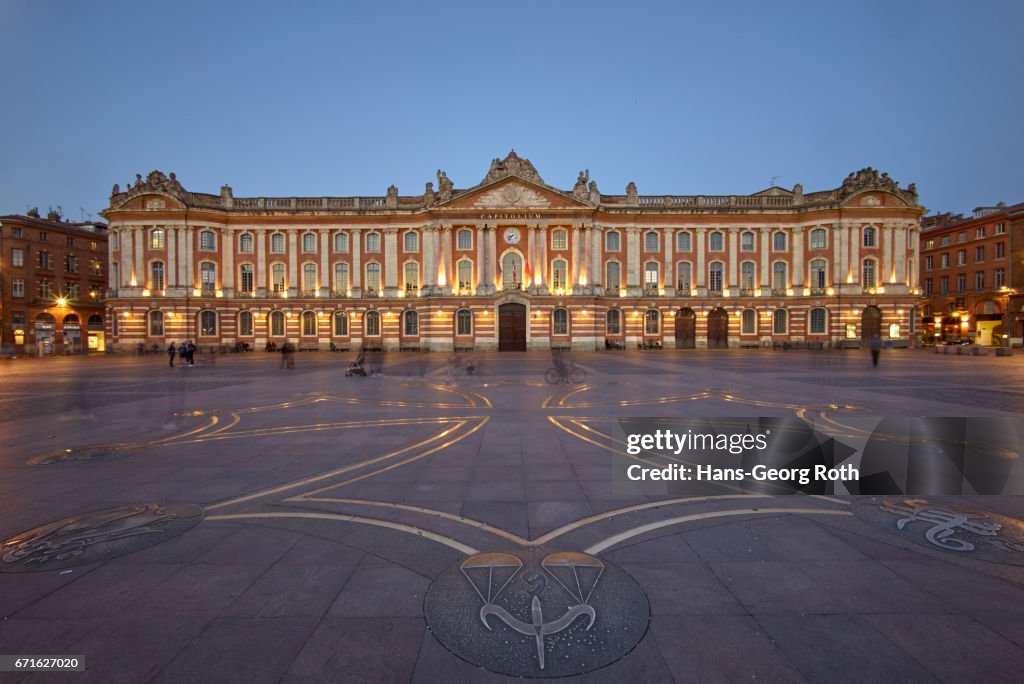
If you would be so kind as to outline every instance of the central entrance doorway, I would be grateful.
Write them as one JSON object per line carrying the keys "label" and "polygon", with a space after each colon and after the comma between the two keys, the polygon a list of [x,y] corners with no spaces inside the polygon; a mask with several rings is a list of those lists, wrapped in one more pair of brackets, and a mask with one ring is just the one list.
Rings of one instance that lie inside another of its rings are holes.
{"label": "central entrance doorway", "polygon": [[525,305],[516,303],[506,303],[498,306],[499,351],[526,351],[526,332],[527,318]]}
{"label": "central entrance doorway", "polygon": [[691,349],[695,348],[696,334],[696,314],[691,308],[683,308],[677,313],[675,321],[675,337],[677,349]]}
{"label": "central entrance doorway", "polygon": [[712,310],[708,316],[708,349],[724,349],[728,348],[728,313],[720,307]]}

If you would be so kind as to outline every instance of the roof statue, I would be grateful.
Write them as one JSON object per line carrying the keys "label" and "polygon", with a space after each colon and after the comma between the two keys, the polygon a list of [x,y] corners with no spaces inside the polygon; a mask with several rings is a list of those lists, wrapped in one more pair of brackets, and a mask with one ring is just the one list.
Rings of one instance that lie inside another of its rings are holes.
{"label": "roof statue", "polygon": [[520,158],[513,149],[504,160],[496,158],[492,160],[490,168],[482,183],[486,183],[512,175],[541,184],[544,182],[530,161],[526,159]]}

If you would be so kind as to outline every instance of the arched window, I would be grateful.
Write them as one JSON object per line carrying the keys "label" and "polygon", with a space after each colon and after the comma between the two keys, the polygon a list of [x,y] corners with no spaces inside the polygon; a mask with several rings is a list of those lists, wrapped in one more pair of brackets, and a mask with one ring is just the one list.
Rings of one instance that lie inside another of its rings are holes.
{"label": "arched window", "polygon": [[676,234],[676,247],[677,251],[687,252],[692,250],[692,245],[691,234],[686,231],[681,231]]}
{"label": "arched window", "polygon": [[242,264],[240,267],[240,291],[247,293],[252,293],[254,290],[254,269],[252,264]]}
{"label": "arched window", "polygon": [[658,233],[654,231],[647,231],[644,236],[644,252],[657,252],[659,247],[659,240]]}
{"label": "arched window", "polygon": [[618,292],[621,285],[621,270],[619,262],[613,261],[606,262],[606,287],[609,292],[614,293]]}
{"label": "arched window", "polygon": [[501,258],[501,271],[502,289],[518,289],[523,283],[523,275],[522,258],[517,252],[509,251]]}
{"label": "arched window", "polygon": [[617,335],[621,334],[621,311],[617,309],[609,309],[606,314],[606,334],[611,335]]}
{"label": "arched window", "polygon": [[741,251],[751,252],[755,250],[756,241],[755,234],[749,231],[746,231],[741,234],[741,240],[740,247]]}
{"label": "arched window", "polygon": [[723,288],[723,263],[715,261],[709,265],[709,272],[708,289],[712,292],[722,292]]}
{"label": "arched window", "polygon": [[660,281],[659,274],[659,264],[655,262],[646,262],[644,269],[644,290],[648,293],[658,290]]}
{"label": "arched window", "polygon": [[567,261],[560,259],[555,259],[552,264],[552,287],[558,289],[562,289],[566,287],[567,283]]}
{"label": "arched window", "polygon": [[709,251],[724,251],[724,239],[723,234],[719,231],[713,231],[709,237]]}
{"label": "arched window", "polygon": [[823,308],[812,308],[809,313],[809,334],[826,334],[827,330],[827,311]]}
{"label": "arched window", "polygon": [[460,250],[469,250],[473,248],[472,230],[462,229],[457,232],[456,248]]}
{"label": "arched window", "polygon": [[605,237],[606,246],[605,244],[606,251],[620,251],[620,233],[616,231],[609,231]]}
{"label": "arched window", "polygon": [[333,239],[335,252],[349,252],[349,247],[348,234],[339,232],[335,234]]}
{"label": "arched window", "polygon": [[875,247],[877,240],[877,233],[875,228],[870,226],[863,227],[863,247]]}
{"label": "arched window", "polygon": [[317,315],[311,311],[304,311],[301,318],[302,324],[302,332],[303,336],[315,336],[318,334]]}
{"label": "arched window", "polygon": [[349,334],[348,329],[348,316],[342,311],[337,311],[334,315],[334,336],[346,336]]}
{"label": "arched window", "polygon": [[750,308],[743,310],[741,317],[741,334],[756,334],[757,330],[757,314],[755,310]]}
{"label": "arched window", "polygon": [[552,335],[568,335],[569,317],[569,312],[564,308],[557,308],[552,311]]}
{"label": "arched window", "polygon": [[313,233],[305,233],[302,237],[302,251],[305,253],[312,253],[316,251],[316,235]]}
{"label": "arched window", "polygon": [[689,294],[692,284],[692,268],[690,262],[686,261],[677,263],[677,292],[680,294]]}
{"label": "arched window", "polygon": [[409,253],[419,252],[419,239],[418,233],[411,231],[407,231],[404,235],[404,251]]}
{"label": "arched window", "polygon": [[216,289],[216,264],[209,262],[202,262],[200,266],[201,276],[201,289],[204,295],[213,293]]}
{"label": "arched window", "polygon": [[240,311],[238,318],[238,332],[239,336],[253,336],[253,314],[249,311]]}
{"label": "arched window", "polygon": [[419,286],[419,265],[415,262],[406,262],[404,269],[404,286],[407,292],[415,292]]}
{"label": "arched window", "polygon": [[270,336],[284,336],[285,332],[285,317],[282,311],[274,311],[270,313]]}
{"label": "arched window", "polygon": [[150,248],[156,250],[165,248],[165,231],[161,228],[155,228],[150,233]]}
{"label": "arched window", "polygon": [[285,270],[284,264],[276,263],[271,266],[272,286],[273,292],[278,293],[286,291]]}
{"label": "arched window", "polygon": [[862,287],[866,289],[876,287],[876,260],[869,258],[862,260]]}
{"label": "arched window", "polygon": [[785,294],[788,285],[787,272],[787,264],[784,262],[776,262],[773,264],[772,279],[772,285],[773,293],[778,294]]}
{"label": "arched window", "polygon": [[464,259],[459,261],[457,266],[458,284],[458,290],[470,290],[473,286],[473,266],[471,261]]}
{"label": "arched window", "polygon": [[200,234],[200,250],[216,250],[216,237],[214,232],[210,231],[202,231]]}
{"label": "arched window", "polygon": [[254,249],[254,241],[252,233],[244,233],[239,236],[239,253],[253,253]]}
{"label": "arched window", "polygon": [[741,264],[740,285],[741,293],[749,293],[754,289],[755,277],[755,263],[747,261]]}
{"label": "arched window", "polygon": [[165,269],[163,261],[155,261],[151,263],[151,281],[150,288],[156,291],[163,290],[165,286]]}
{"label": "arched window", "polygon": [[285,236],[280,233],[271,234],[271,253],[285,253]]}
{"label": "arched window", "polygon": [[552,250],[562,250],[567,249],[567,231],[560,229],[552,230],[551,237]]}
{"label": "arched window", "polygon": [[419,334],[418,329],[418,312],[411,310],[406,310],[403,315],[403,334],[406,336],[416,336]]}
{"label": "arched window", "polygon": [[381,275],[381,268],[379,263],[372,262],[366,265],[366,285],[369,292],[374,293],[379,293],[380,289]]}
{"label": "arched window", "polygon": [[778,231],[773,234],[773,251],[785,251],[787,248],[787,237],[785,232]]}
{"label": "arched window", "polygon": [[164,334],[164,316],[163,312],[156,310],[149,312],[149,336],[154,337],[162,337]]}
{"label": "arched window", "polygon": [[200,336],[210,337],[217,335],[217,313],[211,310],[205,310],[200,313]]}
{"label": "arched window", "polygon": [[317,290],[317,268],[315,264],[311,263],[307,263],[303,265],[303,290],[308,293]]}
{"label": "arched window", "polygon": [[372,232],[367,234],[365,239],[366,247],[366,252],[371,253],[380,252],[380,233]]}
{"label": "arched window", "polygon": [[773,314],[773,334],[786,334],[788,327],[788,312],[784,309],[776,309]]}
{"label": "arched window", "polygon": [[656,335],[660,334],[660,312],[655,309],[648,309],[645,314],[645,335]]}
{"label": "arched window", "polygon": [[472,335],[472,330],[473,316],[471,311],[467,309],[459,309],[456,313],[456,334],[462,336]]}
{"label": "arched window", "polygon": [[823,229],[819,228],[811,231],[809,239],[810,249],[827,249],[827,232]]}
{"label": "arched window", "polygon": [[810,285],[812,289],[822,290],[826,288],[827,284],[827,262],[823,259],[814,259],[809,263],[810,273]]}
{"label": "arched window", "polygon": [[376,311],[368,311],[365,316],[365,328],[366,326],[365,334],[368,336],[380,336],[380,314]]}
{"label": "arched window", "polygon": [[346,295],[349,289],[349,267],[347,263],[337,263],[334,268],[335,272],[335,290],[342,296]]}

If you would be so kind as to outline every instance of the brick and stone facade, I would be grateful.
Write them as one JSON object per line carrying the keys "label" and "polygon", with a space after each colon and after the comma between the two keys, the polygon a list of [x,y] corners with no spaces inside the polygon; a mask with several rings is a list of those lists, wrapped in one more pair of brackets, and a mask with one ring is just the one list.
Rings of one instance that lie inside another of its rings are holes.
{"label": "brick and stone facade", "polygon": [[153,172],[121,191],[116,185],[104,215],[110,223],[110,334],[119,348],[193,338],[201,345],[246,342],[256,347],[288,340],[302,348],[461,349],[602,349],[613,346],[666,348],[763,346],[780,343],[821,346],[855,345],[874,330],[902,345],[912,341],[918,290],[919,205],[913,184],[906,189],[870,168],[852,174],[836,189],[807,193],[775,187],[752,195],[641,195],[631,182],[620,196],[603,194],[585,171],[568,191],[547,184],[529,161],[514,154],[493,161],[483,181],[459,190],[442,170],[420,195],[404,196],[392,185],[382,197],[236,197],[227,185],[217,195],[187,192],[174,176]]}

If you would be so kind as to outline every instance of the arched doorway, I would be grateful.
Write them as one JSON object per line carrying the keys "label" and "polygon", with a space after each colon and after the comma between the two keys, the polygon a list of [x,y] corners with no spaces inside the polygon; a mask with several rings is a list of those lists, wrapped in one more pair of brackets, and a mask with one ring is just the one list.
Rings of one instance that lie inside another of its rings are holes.
{"label": "arched doorway", "polygon": [[77,353],[82,351],[81,341],[81,326],[79,317],[75,314],[69,314],[64,317],[62,324],[62,328],[64,345],[65,352]]}
{"label": "arched doorway", "polygon": [[712,310],[708,316],[708,349],[723,349],[728,348],[728,314],[723,308],[719,307]]}
{"label": "arched doorway", "polygon": [[694,311],[688,307],[682,309],[677,313],[675,321],[675,340],[677,349],[693,349],[696,345],[696,315]]}
{"label": "arched doorway", "polygon": [[44,312],[38,315],[34,322],[36,349],[37,356],[52,355],[55,351],[54,345],[56,330],[56,320],[54,316],[48,313]]}
{"label": "arched doorway", "polygon": [[881,337],[882,327],[882,315],[880,310],[875,306],[868,306],[862,311],[861,324],[862,340],[867,341],[874,337]]}
{"label": "arched doorway", "polygon": [[518,303],[505,303],[498,306],[498,313],[499,351],[526,351],[526,327],[527,323],[526,306]]}

